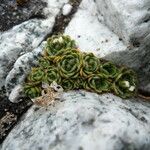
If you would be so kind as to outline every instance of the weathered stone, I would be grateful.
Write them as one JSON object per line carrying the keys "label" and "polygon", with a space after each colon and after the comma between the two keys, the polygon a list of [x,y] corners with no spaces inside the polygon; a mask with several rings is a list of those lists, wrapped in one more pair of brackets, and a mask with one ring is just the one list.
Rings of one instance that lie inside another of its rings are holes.
{"label": "weathered stone", "polygon": [[[135,0],[131,2],[132,1],[120,0],[96,0],[99,12],[103,15],[103,22],[113,31],[120,37],[120,40],[123,40],[128,46],[126,50],[122,51],[115,51],[106,55],[105,54],[105,58],[110,60],[114,62],[119,65],[127,65],[127,66],[132,68],[137,72],[139,80],[139,89],[144,91],[150,93],[150,60],[149,62],[150,54],[150,9],[149,11],[150,5],[150,1],[148,0]],[[138,48],[133,48],[136,47]]]}
{"label": "weathered stone", "polygon": [[49,0],[47,5],[48,5],[44,10],[44,12],[43,12],[47,18],[45,19],[32,19],[21,24],[16,26],[10,30],[6,32],[1,33],[0,36],[0,83],[0,88],[4,85],[5,79],[9,71],[12,69],[13,65],[17,59],[19,57],[28,52],[32,52],[33,49],[38,47],[46,36],[52,31],[53,26],[55,22],[55,18],[59,13],[64,4],[68,1],[66,0],[61,1],[53,0]]}
{"label": "weathered stone", "polygon": [[148,39],[150,38],[150,35],[144,39],[143,42],[139,48],[136,48],[131,50],[127,50],[119,52],[113,52],[105,56],[105,59],[111,60],[115,63],[119,65],[125,65],[135,70],[138,76],[139,82],[139,89],[146,93],[150,96],[150,58],[150,43]]}
{"label": "weathered stone", "polygon": [[9,72],[5,80],[5,86],[7,93],[8,97],[9,95],[9,100],[12,102],[18,102],[16,101],[20,99],[18,98],[24,95],[23,88],[23,84],[25,80],[26,77],[31,70],[31,66],[32,67],[36,66],[38,62],[38,58],[40,57],[45,46],[45,42],[43,42],[39,47],[35,49],[31,52],[25,54],[18,58],[14,65],[13,69]]}
{"label": "weathered stone", "polygon": [[[150,33],[150,1],[148,0],[135,0],[131,1],[123,0],[96,0],[97,6],[98,4],[99,11],[103,16],[104,17],[104,21],[109,27],[113,31],[119,35],[120,39],[121,39],[128,44],[131,45],[136,46],[134,47],[140,46],[143,41]],[[146,39],[149,40],[150,42],[150,39]]]}
{"label": "weathered stone", "polygon": [[100,95],[83,91],[78,91],[74,92],[69,92],[64,94],[62,102],[56,100],[55,107],[51,106],[46,110],[46,108],[40,108],[33,106],[22,118],[18,124],[11,132],[6,139],[3,144],[1,150],[20,150],[20,148],[23,150],[28,150],[30,149],[35,150],[39,149],[44,150],[77,150],[81,149],[88,150],[96,150],[100,149],[105,150],[116,150],[127,149],[148,150],[150,146],[150,104],[137,100],[132,99],[128,100],[123,100],[117,97],[110,94]]}
{"label": "weathered stone", "polygon": [[[102,23],[104,21],[102,21],[106,16],[101,16],[97,10],[97,8],[95,4],[92,0],[84,0],[80,8],[75,17],[70,23],[70,24],[66,29],[65,33],[71,35],[78,43],[79,48],[83,51],[93,52],[95,54],[100,57],[104,57],[104,58],[113,62],[119,65],[125,65],[129,67],[134,69],[137,73],[139,78],[139,88],[142,89],[147,92],[150,92],[150,60],[149,62],[150,54],[150,35],[147,35],[142,42],[139,48],[129,47],[124,45],[121,40]],[[109,24],[114,28],[113,24]],[[90,5],[87,6],[88,2]],[[102,6],[104,1],[102,2]],[[123,31],[126,29],[122,29]]]}
{"label": "weathered stone", "polygon": [[46,2],[44,2],[41,0],[33,0],[35,1],[29,0],[20,0],[20,4],[21,4],[22,1],[22,5],[19,5],[17,4],[16,0],[1,0],[0,11],[0,19],[1,17],[0,26],[0,31],[5,31],[11,28],[15,25],[19,24],[30,19],[35,18],[42,18],[46,17],[43,12],[43,10],[46,6]]}
{"label": "weathered stone", "polygon": [[[73,39],[75,39],[81,51],[87,52],[91,52],[98,56],[99,57],[103,57],[113,52],[118,52],[123,51],[127,49],[127,46],[124,45],[122,41],[119,40],[118,36],[114,33],[100,21],[104,19],[103,18],[98,12],[96,3],[92,0],[83,0],[80,6],[78,11],[75,15],[75,16],[71,21],[68,27],[66,28],[65,33],[66,34],[70,35]],[[98,17],[99,15],[99,19]],[[100,18],[101,16],[101,20]]]}

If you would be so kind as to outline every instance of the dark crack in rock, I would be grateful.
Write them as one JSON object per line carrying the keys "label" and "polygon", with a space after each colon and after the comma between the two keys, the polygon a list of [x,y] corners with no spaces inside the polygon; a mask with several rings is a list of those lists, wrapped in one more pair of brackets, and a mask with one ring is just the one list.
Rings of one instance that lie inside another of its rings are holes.
{"label": "dark crack in rock", "polygon": [[44,14],[43,13],[43,8],[47,7],[46,6],[46,3],[40,0],[28,0],[24,3],[21,4],[23,5],[17,5],[17,4],[16,0],[1,0],[0,3],[0,31],[5,31],[11,28],[15,25],[17,25],[23,22],[32,18],[45,18]]}

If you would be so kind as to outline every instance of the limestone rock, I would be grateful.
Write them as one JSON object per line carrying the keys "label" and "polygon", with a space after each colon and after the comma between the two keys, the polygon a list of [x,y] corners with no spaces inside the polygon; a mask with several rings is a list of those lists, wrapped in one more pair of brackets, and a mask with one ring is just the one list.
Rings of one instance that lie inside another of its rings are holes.
{"label": "limestone rock", "polygon": [[[115,16],[111,16],[111,14],[104,14],[102,17],[99,12],[100,10],[102,11],[103,9],[100,9],[104,4],[105,0],[103,1],[97,1],[97,5],[95,5],[94,1],[90,0],[83,0],[79,9],[75,16],[72,20],[69,25],[66,29],[65,33],[71,35],[78,43],[79,48],[83,51],[90,52],[92,52],[97,55],[97,56],[102,57],[115,63],[119,65],[125,65],[133,69],[137,72],[139,80],[139,88],[144,90],[145,91],[150,93],[150,62],[149,64],[150,53],[149,48],[150,50],[150,34],[144,37],[139,48],[135,48],[131,46],[129,48],[127,45],[123,44],[122,40],[111,31],[111,29],[116,27],[113,23],[117,22],[115,21],[109,24],[109,28],[105,25],[103,24],[103,20],[108,19],[106,18],[110,16],[107,21],[111,21],[111,19],[116,19],[119,15],[123,17],[123,11],[119,7],[119,12],[115,12],[121,14]],[[126,29],[122,27],[119,23],[117,27],[121,30],[119,34],[124,35],[122,34],[126,32]],[[123,5],[122,1],[117,1],[117,0],[112,2],[113,7],[117,2],[121,5]],[[146,30],[148,34],[150,30],[150,25],[148,21],[148,23],[149,27],[145,28],[141,33],[145,31]],[[140,1],[143,5],[147,7],[146,5],[146,1]],[[107,11],[105,13],[110,13],[114,11],[110,9],[110,12],[109,11],[109,6]],[[140,4],[135,2],[135,8],[136,7],[140,6]],[[139,16],[141,12],[141,16],[143,12],[139,10]],[[134,17],[132,13],[129,17]],[[131,2],[130,0],[128,3],[133,5],[134,6]],[[131,19],[129,20],[125,20],[124,18],[124,21],[131,21]],[[125,6],[124,10],[128,9]],[[98,6],[99,9],[97,11],[97,6]],[[136,29],[136,25],[134,28],[132,29]],[[126,2],[124,5],[127,5]],[[129,24],[128,28],[131,25]],[[126,34],[126,36],[130,36],[128,35]],[[109,1],[105,1],[108,2],[109,4]],[[125,40],[124,36],[123,39]],[[118,22],[121,23],[121,21]],[[136,37],[135,34],[134,37]],[[132,24],[131,27],[132,28]]]}
{"label": "limestone rock", "polygon": [[[119,40],[119,37],[114,33],[106,26],[100,21],[103,20],[103,18],[98,12],[96,3],[92,0],[83,0],[77,12],[74,17],[69,24],[64,33],[69,35],[74,39],[75,39],[81,51],[87,52],[91,52],[98,56],[99,57],[103,57],[113,52],[118,52],[125,51],[127,48],[127,46],[123,44],[123,42]],[[99,18],[101,17],[101,20]]]}
{"label": "limestone rock", "polygon": [[[127,44],[135,46],[135,47],[140,46],[143,41],[150,33],[150,1],[148,0],[132,0],[134,1],[126,0],[96,0],[97,6],[98,4],[99,11],[103,16],[104,17],[104,21],[109,27],[111,29],[116,33],[117,33],[122,40]],[[150,42],[150,38],[146,40],[149,40]]]}
{"label": "limestone rock", "polygon": [[73,7],[69,4],[65,4],[63,7],[62,13],[65,17],[66,16],[71,12],[72,8]]}
{"label": "limestone rock", "polygon": [[47,18],[45,19],[32,19],[14,27],[10,30],[5,32],[0,33],[0,82],[0,88],[4,85],[5,79],[9,71],[12,69],[13,65],[18,58],[19,57],[28,52],[32,52],[33,49],[38,47],[46,36],[52,31],[53,26],[55,22],[55,18],[59,13],[60,12],[62,7],[68,0],[63,0],[59,1],[55,0],[49,0],[47,6],[43,11],[43,12]]}
{"label": "limestone rock", "polygon": [[116,150],[127,149],[148,150],[150,146],[150,126],[149,128],[150,120],[150,104],[141,101],[137,99],[123,100],[117,97],[110,94],[100,95],[83,91],[72,92],[64,93],[63,97],[63,101],[56,101],[55,106],[50,106],[46,111],[46,108],[39,108],[34,106],[24,115],[20,121],[7,137],[2,146],[1,150],[20,150],[20,148],[23,150],[30,150],[28,149],[37,150],[37,149],[44,150],[77,150],[81,149],[88,150],[96,150],[100,149],[105,150]]}
{"label": "limestone rock", "polygon": [[[5,31],[11,28],[16,25],[33,18],[42,18],[47,17],[43,14],[43,10],[46,6],[46,2],[45,2],[41,0],[36,0],[32,1],[28,0],[1,0],[0,11],[1,22],[0,23],[0,31]],[[20,3],[20,5],[17,4],[17,1],[21,2]]]}
{"label": "limestone rock", "polygon": [[[31,67],[33,67],[37,65],[38,61],[38,59],[41,55],[45,45],[45,42],[42,42],[42,43],[39,47],[35,49],[31,52],[25,54],[18,58],[14,65],[13,69],[9,72],[5,80],[5,86],[7,93],[8,96],[10,101],[13,102],[17,102],[18,99],[19,101],[19,97],[23,96],[23,84],[25,80],[26,77],[31,70]],[[14,93],[18,93],[19,94],[14,94]]]}

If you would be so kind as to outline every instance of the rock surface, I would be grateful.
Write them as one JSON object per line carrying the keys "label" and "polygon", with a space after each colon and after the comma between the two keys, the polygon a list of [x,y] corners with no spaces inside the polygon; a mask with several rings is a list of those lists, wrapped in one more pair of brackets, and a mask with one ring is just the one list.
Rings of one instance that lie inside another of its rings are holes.
{"label": "rock surface", "polygon": [[103,22],[113,31],[126,43],[127,47],[128,48],[124,51],[115,51],[111,53],[110,53],[104,58],[111,60],[117,64],[123,65],[127,65],[127,66],[132,68],[137,71],[138,76],[140,81],[139,82],[139,89],[145,90],[143,91],[150,93],[150,60],[149,62],[150,54],[150,1],[148,0],[135,0],[131,2],[132,1],[120,0],[96,0],[99,12],[102,14],[103,18]]}
{"label": "rock surface", "polygon": [[46,2],[44,2],[41,0],[33,0],[35,1],[29,0],[20,0],[20,5],[17,4],[16,0],[1,0],[0,9],[0,16],[1,20],[0,25],[0,31],[4,31],[9,29],[13,27],[15,25],[22,23],[24,21],[28,20],[32,18],[38,18],[38,17],[42,18],[46,17],[43,12],[43,10],[46,6]]}
{"label": "rock surface", "polygon": [[[104,21],[114,32],[118,34],[120,38],[128,44],[137,47],[135,46],[140,46],[144,39],[149,35],[150,35],[150,1],[148,0],[132,0],[134,1],[126,0],[96,0],[99,10],[99,11],[104,17]],[[146,39],[150,41],[150,38]]]}
{"label": "rock surface", "polygon": [[69,92],[64,94],[63,97],[64,101],[60,102],[56,101],[55,107],[50,106],[47,110],[44,108],[38,108],[34,106],[24,115],[18,124],[11,132],[6,139],[3,144],[1,150],[20,150],[30,150],[28,149],[37,150],[80,150],[96,150],[100,149],[105,150],[118,150],[125,149],[148,150],[150,146],[150,104],[145,103],[141,101],[135,100],[123,100],[117,97],[110,94],[100,95],[95,94],[82,91],[78,91],[76,92]]}
{"label": "rock surface", "polygon": [[47,19],[32,19],[21,24],[17,26],[6,32],[1,33],[0,36],[0,78],[1,82],[0,84],[0,88],[4,85],[5,79],[9,71],[12,69],[13,65],[19,56],[21,56],[26,53],[28,52],[32,52],[33,49],[38,47],[46,36],[52,31],[53,25],[54,25],[56,16],[59,14],[60,10],[65,3],[67,3],[67,0],[55,1],[57,0],[49,0],[47,6],[44,10],[45,16],[47,16]]}

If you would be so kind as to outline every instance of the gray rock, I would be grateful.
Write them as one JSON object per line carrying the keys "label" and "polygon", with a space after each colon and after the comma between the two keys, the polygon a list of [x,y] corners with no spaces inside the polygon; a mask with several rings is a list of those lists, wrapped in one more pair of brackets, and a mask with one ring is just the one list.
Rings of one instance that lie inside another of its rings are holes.
{"label": "gray rock", "polygon": [[113,52],[105,56],[105,60],[106,59],[110,60],[119,65],[125,65],[135,70],[138,76],[139,82],[139,89],[147,93],[149,93],[150,93],[150,53],[149,49],[150,47],[150,43],[148,39],[150,38],[150,35],[144,39],[143,42],[140,47],[135,49],[122,51],[120,52]]}
{"label": "gray rock", "polygon": [[[46,17],[43,13],[43,9],[45,8],[47,3],[42,1],[43,0],[33,0],[35,1],[28,0],[20,0],[20,2],[22,2],[22,5],[17,5],[17,4],[16,0],[1,0],[0,11],[0,15],[1,19],[0,24],[0,31],[4,31],[9,29],[13,27],[15,25],[19,24],[32,18],[42,18]],[[23,2],[24,1],[24,4]]]}
{"label": "gray rock", "polygon": [[[42,23],[44,23],[40,20],[30,20],[18,26],[7,32],[5,32],[1,35],[0,36],[0,50],[1,48],[0,55],[0,79],[2,82],[0,83],[0,87],[4,85],[4,83],[6,76],[11,69],[18,57],[28,52],[30,52],[40,44],[43,39],[47,34],[48,30],[51,31],[54,22],[52,22],[52,24],[48,26],[43,26]],[[54,18],[50,18],[53,19],[50,21],[54,21]]]}
{"label": "gray rock", "polygon": [[117,97],[110,94],[100,95],[83,91],[76,91],[72,92],[64,93],[63,98],[66,101],[56,101],[55,107],[51,106],[47,108],[38,108],[37,106],[33,106],[21,119],[19,123],[16,126],[11,132],[3,143],[1,150],[22,150],[30,150],[28,149],[37,150],[37,149],[44,150],[82,150],[80,149],[89,150],[96,150],[100,149],[105,150],[119,150],[124,149],[149,150],[150,144],[150,104],[141,101],[137,99],[123,100]]}
{"label": "gray rock", "polygon": [[40,45],[44,38],[50,33],[51,33],[53,26],[55,22],[55,18],[59,13],[64,4],[67,3],[68,0],[58,1],[54,0],[50,0],[49,2],[48,0],[48,6],[45,8],[43,13],[48,17],[45,19],[32,19],[14,27],[10,30],[5,32],[0,33],[0,82],[0,88],[4,85],[6,76],[7,76],[8,72],[12,69],[15,62],[18,58],[19,57],[26,53],[31,52]]}
{"label": "gray rock", "polygon": [[[31,68],[37,65],[39,57],[40,57],[45,46],[45,42],[42,42],[42,43],[39,47],[35,49],[31,52],[25,54],[19,57],[15,63],[12,69],[8,74],[5,80],[5,86],[8,97],[9,95],[9,100],[12,102],[17,102],[18,98],[24,95],[23,92],[22,84],[24,83],[26,77],[31,70]],[[14,94],[17,93],[19,94]]]}
{"label": "gray rock", "polygon": [[[150,44],[150,35],[147,35],[147,37],[143,38],[143,40],[140,46],[141,47],[135,48],[132,46],[127,46],[122,43],[122,40],[119,40],[119,37],[114,34],[110,29],[114,28],[113,21],[110,25],[111,27],[109,28],[103,24],[103,20],[108,17],[110,16],[105,14],[103,15],[105,16],[101,16],[97,9],[97,8],[93,0],[83,0],[78,12],[77,12],[75,16],[72,20],[69,25],[66,29],[65,33],[70,35],[77,41],[79,48],[83,51],[88,52],[92,52],[99,57],[103,57],[103,58],[111,61],[119,65],[125,65],[135,70],[138,75],[139,81],[139,88],[144,90],[146,92],[150,92],[150,60],[149,62],[150,54],[150,50],[149,52]],[[118,26],[118,27],[123,33],[125,32],[125,28]],[[97,3],[103,5],[99,7],[103,6],[105,1],[97,1]],[[117,12],[123,17],[122,15],[123,11],[118,8],[121,12]],[[114,19],[116,18],[111,16],[109,21],[111,21],[111,18]],[[113,6],[117,3],[113,2]],[[122,1],[117,2],[120,4],[121,2]],[[148,28],[144,29],[147,30]],[[136,8],[136,3],[135,6]],[[114,10],[109,10],[112,11]],[[106,12],[109,13],[111,12]]]}
{"label": "gray rock", "polygon": [[[150,1],[148,0],[136,0],[132,1],[122,0],[96,0],[97,6],[98,4],[99,11],[103,16],[104,17],[104,21],[114,32],[118,34],[121,39],[125,42],[130,45],[136,46],[140,46],[140,45],[143,41],[150,33]],[[146,39],[149,40],[150,40],[150,39]]]}
{"label": "gray rock", "polygon": [[146,92],[150,93],[150,60],[149,62],[150,54],[150,50],[149,52],[150,46],[150,9],[149,11],[150,5],[150,1],[148,0],[135,0],[131,2],[132,1],[120,0],[96,0],[99,12],[103,15],[103,22],[123,40],[128,46],[125,50],[121,51],[117,51],[111,52],[111,53],[104,56],[104,58],[110,60],[119,65],[125,65],[133,69],[137,72],[139,80],[139,89],[145,92]]}

